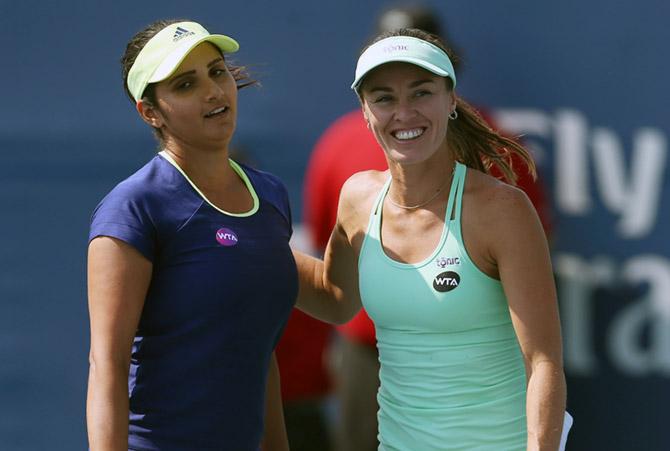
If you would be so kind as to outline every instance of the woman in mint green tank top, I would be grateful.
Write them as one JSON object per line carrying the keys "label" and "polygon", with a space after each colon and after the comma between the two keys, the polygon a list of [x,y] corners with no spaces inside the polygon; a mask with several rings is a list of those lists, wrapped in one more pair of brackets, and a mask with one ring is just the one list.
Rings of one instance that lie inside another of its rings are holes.
{"label": "woman in mint green tank top", "polygon": [[385,152],[389,171],[369,171],[354,175],[342,188],[337,220],[323,262],[295,252],[301,279],[298,308],[329,322],[345,322],[363,306],[375,324],[379,352],[381,385],[378,394],[379,450],[555,450],[564,448],[563,427],[566,389],[563,372],[559,317],[547,243],[537,214],[523,192],[487,174],[490,166],[497,165],[512,183],[516,175],[508,160],[514,152],[523,158],[534,172],[534,165],[526,149],[490,129],[475,111],[455,93],[456,78],[446,48],[436,37],[418,30],[404,29],[380,35],[359,57],[353,88],[359,97],[368,126]]}

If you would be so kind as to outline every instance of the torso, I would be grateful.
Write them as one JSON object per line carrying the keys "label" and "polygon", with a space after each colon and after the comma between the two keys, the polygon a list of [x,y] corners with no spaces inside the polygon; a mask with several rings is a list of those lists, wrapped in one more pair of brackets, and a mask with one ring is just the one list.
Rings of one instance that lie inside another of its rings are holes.
{"label": "torso", "polygon": [[[445,190],[432,204],[429,210],[406,211],[392,206],[387,200],[384,204],[384,221],[382,225],[382,237],[385,253],[400,262],[412,263],[424,260],[435,248],[442,232],[449,190]],[[462,225],[465,245],[472,260],[481,271],[494,278],[498,278],[497,266],[491,254],[490,244],[494,238],[492,234],[496,208],[491,208],[498,191],[513,190],[517,189],[499,181],[493,177],[472,169],[468,169],[463,197]],[[363,236],[368,225],[370,211],[377,196],[389,176],[389,171],[366,171],[356,174],[348,183],[347,198],[342,200],[350,207],[340,210],[340,223],[358,255],[360,251]],[[408,239],[408,237],[421,237],[421,239]]]}
{"label": "torso", "polygon": [[140,171],[114,189],[95,211],[91,234],[114,236],[132,244],[153,262],[153,274],[133,345],[129,379],[130,401],[130,445],[139,450],[200,448],[221,449],[224,445],[239,449],[255,449],[262,433],[263,403],[268,361],[293,306],[297,292],[297,273],[289,244],[291,229],[286,192],[276,178],[259,171],[238,167],[248,178],[244,183],[252,200],[251,207],[239,213],[227,212],[202,197],[177,168],[162,157],[158,156]]}
{"label": "torso", "polygon": [[[421,449],[430,450],[501,449],[520,450],[525,448],[525,369],[501,282],[482,271],[473,259],[472,248],[465,249],[462,232],[469,226],[462,222],[466,203],[487,191],[472,191],[468,186],[465,167],[459,166],[455,172],[455,179],[440,209],[413,212],[399,220],[385,201],[388,184],[370,183],[362,195],[376,192],[371,202],[360,202],[361,210],[368,207],[364,230],[358,229],[352,235],[357,241],[360,295],[363,305],[375,324],[378,342],[381,384],[378,395],[380,449]],[[347,224],[360,226],[358,209],[346,218]],[[481,263],[488,244],[483,243],[478,250]],[[469,239],[479,239],[479,229],[475,228]],[[378,180],[380,174],[370,173],[367,180]],[[471,190],[468,198],[463,192]]]}

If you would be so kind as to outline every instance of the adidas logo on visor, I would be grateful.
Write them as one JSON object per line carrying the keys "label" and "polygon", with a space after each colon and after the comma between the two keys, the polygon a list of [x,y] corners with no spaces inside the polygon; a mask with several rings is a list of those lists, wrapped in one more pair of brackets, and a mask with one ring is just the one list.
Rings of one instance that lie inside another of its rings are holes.
{"label": "adidas logo on visor", "polygon": [[177,27],[173,37],[173,41],[175,42],[181,39],[191,35],[194,35],[195,33],[185,29],[181,27]]}

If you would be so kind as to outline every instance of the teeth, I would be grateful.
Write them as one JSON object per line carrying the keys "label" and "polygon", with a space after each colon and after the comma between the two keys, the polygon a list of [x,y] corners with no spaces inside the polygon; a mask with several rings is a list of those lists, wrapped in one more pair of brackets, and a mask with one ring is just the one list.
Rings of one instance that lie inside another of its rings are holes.
{"label": "teeth", "polygon": [[222,108],[218,108],[206,114],[207,117],[210,117],[214,115],[225,111],[226,109],[227,111],[227,107],[220,107]]}
{"label": "teeth", "polygon": [[398,139],[401,140],[408,140],[413,139],[422,135],[424,131],[423,129],[413,129],[411,130],[403,130],[395,132],[394,136]]}

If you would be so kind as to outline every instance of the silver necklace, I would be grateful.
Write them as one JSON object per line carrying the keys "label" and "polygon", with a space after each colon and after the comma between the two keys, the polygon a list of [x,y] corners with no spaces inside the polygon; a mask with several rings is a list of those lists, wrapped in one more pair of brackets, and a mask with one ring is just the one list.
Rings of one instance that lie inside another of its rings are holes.
{"label": "silver necklace", "polygon": [[419,208],[426,205],[432,201],[442,192],[449,182],[453,179],[453,175],[455,170],[455,162],[451,172],[451,176],[445,179],[445,181],[437,191],[430,198],[425,201],[413,206],[402,205],[396,202],[391,198],[390,194],[386,196],[390,203],[395,206],[402,209],[411,210]]}

